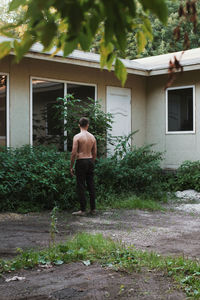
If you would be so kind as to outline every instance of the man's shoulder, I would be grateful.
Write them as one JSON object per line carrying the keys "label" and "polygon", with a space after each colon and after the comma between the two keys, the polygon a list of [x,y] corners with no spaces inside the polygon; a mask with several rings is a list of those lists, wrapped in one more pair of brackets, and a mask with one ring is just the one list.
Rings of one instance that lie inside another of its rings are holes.
{"label": "man's shoulder", "polygon": [[79,132],[78,134],[74,135],[74,139],[78,139],[81,135]]}
{"label": "man's shoulder", "polygon": [[88,131],[89,136],[95,139],[94,135],[89,132]]}

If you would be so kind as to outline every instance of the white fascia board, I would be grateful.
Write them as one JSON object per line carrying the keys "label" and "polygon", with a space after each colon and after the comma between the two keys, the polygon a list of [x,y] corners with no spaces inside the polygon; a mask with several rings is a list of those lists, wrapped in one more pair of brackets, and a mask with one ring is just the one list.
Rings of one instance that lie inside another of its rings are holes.
{"label": "white fascia board", "polygon": [[[151,70],[153,69],[146,71],[148,72],[148,76],[162,75],[170,73],[168,71],[168,67],[166,67],[164,68],[157,69]],[[200,63],[196,63],[198,64],[182,64],[183,70],[183,72],[188,71],[200,70]],[[180,71],[175,71],[175,73],[179,73],[182,71],[178,70]]]}

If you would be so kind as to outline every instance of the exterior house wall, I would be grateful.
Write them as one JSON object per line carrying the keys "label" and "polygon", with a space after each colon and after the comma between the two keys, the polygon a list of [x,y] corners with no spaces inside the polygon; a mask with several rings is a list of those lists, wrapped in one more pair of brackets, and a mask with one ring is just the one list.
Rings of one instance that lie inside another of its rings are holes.
{"label": "exterior house wall", "polygon": [[200,159],[200,104],[199,100],[200,94],[200,84],[199,80],[200,76],[200,71],[188,71],[177,75],[172,87],[176,87],[194,85],[195,87],[194,93],[195,95],[195,133],[176,133],[170,134],[166,133],[166,96],[165,87],[168,77],[165,75],[160,75],[149,77],[147,83],[147,107],[146,140],[146,144],[154,144],[155,149],[164,153],[163,168],[177,168],[183,161],[188,160],[194,161]]}
{"label": "exterior house wall", "polygon": [[[71,82],[76,82],[90,84],[96,84],[97,88],[97,98],[102,100],[102,107],[104,111],[106,107],[106,86],[122,86],[116,78],[114,74],[105,70],[102,71],[98,69],[63,63],[51,62],[43,60],[29,58],[25,58],[18,64],[12,64],[13,58],[11,55],[0,63],[0,72],[4,72],[9,74],[9,79],[10,83],[9,87],[10,93],[9,101],[10,109],[10,116],[9,120],[10,126],[10,146],[15,147],[21,146],[25,144],[29,144],[31,140],[30,133],[30,117],[31,113],[30,100],[30,81],[31,77],[38,77],[48,79],[52,79]],[[132,131],[140,129],[134,139],[134,143],[139,146],[145,143],[146,113],[146,77],[130,74],[125,87],[130,88],[132,97]]]}

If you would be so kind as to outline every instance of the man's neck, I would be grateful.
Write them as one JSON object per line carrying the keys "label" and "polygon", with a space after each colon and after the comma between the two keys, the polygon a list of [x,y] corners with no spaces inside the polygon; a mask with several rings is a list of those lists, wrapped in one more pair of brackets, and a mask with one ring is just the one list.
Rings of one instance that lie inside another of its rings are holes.
{"label": "man's neck", "polygon": [[80,131],[82,133],[87,132],[87,129],[86,128],[82,128],[81,126]]}

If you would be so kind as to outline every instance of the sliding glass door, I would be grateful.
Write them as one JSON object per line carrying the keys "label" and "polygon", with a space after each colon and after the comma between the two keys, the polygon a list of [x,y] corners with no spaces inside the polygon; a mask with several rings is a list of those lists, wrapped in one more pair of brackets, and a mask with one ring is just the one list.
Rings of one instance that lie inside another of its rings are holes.
{"label": "sliding glass door", "polygon": [[[33,145],[48,144],[55,144],[60,151],[67,150],[71,151],[71,141],[69,144],[69,139],[66,131],[64,127],[64,124],[69,121],[76,122],[78,129],[78,120],[71,120],[70,117],[67,117],[68,120],[64,120],[59,113],[58,106],[59,108],[59,98],[64,98],[68,94],[72,95],[74,99],[78,99],[82,102],[78,102],[75,108],[79,112],[79,105],[87,105],[89,98],[95,99],[95,85],[90,85],[75,83],[60,82],[55,80],[38,79],[34,78],[32,82],[32,137]],[[70,102],[70,96],[68,100]]]}

